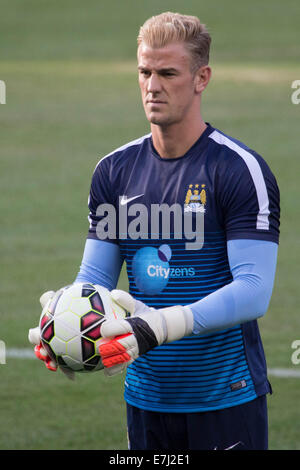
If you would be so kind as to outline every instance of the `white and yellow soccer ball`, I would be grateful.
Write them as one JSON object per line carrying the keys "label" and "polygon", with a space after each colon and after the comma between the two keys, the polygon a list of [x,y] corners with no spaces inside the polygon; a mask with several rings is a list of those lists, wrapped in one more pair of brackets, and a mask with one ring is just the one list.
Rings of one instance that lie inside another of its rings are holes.
{"label": "white and yellow soccer ball", "polygon": [[99,354],[99,343],[101,339],[101,324],[105,319],[114,318],[125,318],[129,314],[111,298],[109,290],[101,286],[88,283],[76,283],[69,286],[64,287],[55,293],[54,297],[45,305],[41,315],[39,324],[41,341],[49,356],[62,368],[78,372],[89,372],[104,369]]}

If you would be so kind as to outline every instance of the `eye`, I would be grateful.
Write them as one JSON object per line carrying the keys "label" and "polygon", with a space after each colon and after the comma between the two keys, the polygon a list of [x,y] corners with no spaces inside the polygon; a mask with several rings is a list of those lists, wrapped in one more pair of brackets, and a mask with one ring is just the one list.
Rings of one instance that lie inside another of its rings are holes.
{"label": "eye", "polygon": [[139,74],[145,77],[149,77],[151,75],[150,71],[144,69],[140,69],[139,72]]}
{"label": "eye", "polygon": [[177,75],[175,71],[171,70],[167,70],[165,71],[161,71],[160,75],[164,77],[170,78],[175,76]]}

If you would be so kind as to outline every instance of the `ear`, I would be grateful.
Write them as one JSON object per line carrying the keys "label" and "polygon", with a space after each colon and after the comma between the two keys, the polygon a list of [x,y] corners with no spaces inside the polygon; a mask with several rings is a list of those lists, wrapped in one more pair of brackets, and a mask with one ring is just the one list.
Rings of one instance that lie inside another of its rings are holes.
{"label": "ear", "polygon": [[211,68],[207,65],[201,67],[196,71],[194,80],[195,86],[195,93],[200,94],[204,91],[210,80],[212,71],[211,72]]}

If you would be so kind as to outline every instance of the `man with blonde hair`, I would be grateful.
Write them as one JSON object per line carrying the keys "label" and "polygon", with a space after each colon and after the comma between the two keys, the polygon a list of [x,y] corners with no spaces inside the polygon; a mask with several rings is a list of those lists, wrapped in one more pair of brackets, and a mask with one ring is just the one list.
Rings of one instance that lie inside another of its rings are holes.
{"label": "man with blonde hair", "polygon": [[205,25],[200,23],[199,19],[195,16],[181,15],[177,13],[166,12],[160,15],[149,18],[140,29],[139,34],[137,39],[138,47],[143,44],[147,44],[153,48],[158,48],[163,47],[171,43],[184,43],[191,56],[191,70],[196,71],[200,66],[209,64],[209,55],[211,39]]}
{"label": "man with blonde hair", "polygon": [[[109,288],[114,299],[131,313],[132,317],[122,320],[106,320],[101,328],[103,339],[100,351],[106,372],[111,376],[127,366],[125,391],[130,449],[268,449],[268,432],[266,395],[271,392],[257,320],[267,312],[274,282],[279,234],[279,193],[275,178],[263,158],[242,143],[214,128],[202,118],[201,99],[211,77],[209,62],[210,36],[206,28],[196,17],[167,12],[148,19],[139,31],[137,52],[139,83],[145,113],[150,125],[151,133],[119,148],[100,160],[93,175],[89,200],[90,226],[80,271],[75,281],[97,283]],[[115,290],[123,261],[126,261],[130,293]],[[103,232],[103,225],[110,223],[103,211],[103,204],[113,206],[118,223],[116,229]]]}

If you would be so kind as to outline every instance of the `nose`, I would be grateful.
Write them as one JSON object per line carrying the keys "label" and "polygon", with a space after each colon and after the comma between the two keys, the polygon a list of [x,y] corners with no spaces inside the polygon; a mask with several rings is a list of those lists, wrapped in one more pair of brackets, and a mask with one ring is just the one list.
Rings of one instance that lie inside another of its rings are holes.
{"label": "nose", "polygon": [[153,73],[152,73],[149,78],[147,82],[147,92],[153,94],[158,92],[161,91],[161,85],[160,80],[157,74]]}

